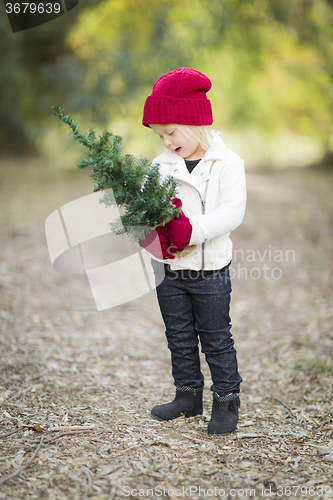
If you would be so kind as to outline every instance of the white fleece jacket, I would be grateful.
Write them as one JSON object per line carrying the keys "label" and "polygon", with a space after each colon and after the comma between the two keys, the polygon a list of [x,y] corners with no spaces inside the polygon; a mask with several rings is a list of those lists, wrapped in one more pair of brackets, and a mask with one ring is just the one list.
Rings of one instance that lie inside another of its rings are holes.
{"label": "white fleece jacket", "polygon": [[187,169],[185,162],[180,156],[173,152],[167,150],[153,160],[153,165],[158,164],[162,179],[170,175],[178,182],[177,195],[181,200],[183,212],[189,219],[192,226],[192,233],[189,245],[193,248],[190,253],[186,254],[187,247],[184,251],[184,256],[164,260],[154,259],[170,264],[172,270],[186,269],[201,270],[213,270],[222,268],[232,260],[232,243],[229,236],[231,232],[240,225],[244,217],[246,202],[246,188],[244,166],[244,161],[235,153],[226,147],[220,136],[217,133],[214,137],[214,146],[209,148],[201,160],[190,174]]}

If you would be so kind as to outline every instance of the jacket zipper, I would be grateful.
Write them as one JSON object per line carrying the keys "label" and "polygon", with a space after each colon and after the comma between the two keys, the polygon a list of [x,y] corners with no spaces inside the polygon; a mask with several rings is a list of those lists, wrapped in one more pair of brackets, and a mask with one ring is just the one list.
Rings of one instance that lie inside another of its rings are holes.
{"label": "jacket zipper", "polygon": [[[208,179],[205,190],[204,199],[201,199],[202,205],[202,215],[206,214],[205,213],[206,203],[206,199],[207,195],[208,187],[209,180]],[[200,269],[204,270],[205,260],[205,242],[203,242],[202,245],[202,268]],[[211,174],[213,165],[216,161],[216,160],[212,162],[209,172],[209,174]]]}
{"label": "jacket zipper", "polygon": [[[199,195],[201,203],[202,211],[202,215],[206,214],[205,213],[206,201],[206,199],[208,188],[209,178],[207,181],[205,191],[204,198],[202,198],[200,192],[196,187],[182,179],[179,179],[180,181],[190,185],[196,189]],[[203,242],[202,245],[202,271],[204,268],[205,256],[204,254],[205,242]],[[211,165],[209,172],[209,174],[211,174],[212,168],[216,160],[214,160]]]}
{"label": "jacket zipper", "polygon": [[[205,242],[203,242],[202,245],[202,270],[204,269],[205,259]],[[205,200],[201,200],[202,206],[202,215],[206,214],[205,213]],[[207,181],[207,185],[208,183],[210,181]]]}

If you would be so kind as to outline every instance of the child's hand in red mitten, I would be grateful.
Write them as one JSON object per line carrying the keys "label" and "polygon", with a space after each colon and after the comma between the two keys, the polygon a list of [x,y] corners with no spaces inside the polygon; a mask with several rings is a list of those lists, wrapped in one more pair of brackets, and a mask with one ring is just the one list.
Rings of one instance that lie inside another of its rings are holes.
{"label": "child's hand in red mitten", "polygon": [[[192,232],[192,227],[189,221],[189,218],[185,216],[184,212],[181,210],[179,214],[178,219],[174,219],[166,224],[168,238],[171,243],[173,251],[177,250],[181,251],[189,244]],[[176,208],[182,208],[182,203],[179,198],[174,198],[172,201]]]}
{"label": "child's hand in red mitten", "polygon": [[162,259],[172,259],[175,257],[169,253],[170,242],[167,235],[166,225],[155,229],[139,241],[140,246],[144,248],[151,254],[157,258]]}

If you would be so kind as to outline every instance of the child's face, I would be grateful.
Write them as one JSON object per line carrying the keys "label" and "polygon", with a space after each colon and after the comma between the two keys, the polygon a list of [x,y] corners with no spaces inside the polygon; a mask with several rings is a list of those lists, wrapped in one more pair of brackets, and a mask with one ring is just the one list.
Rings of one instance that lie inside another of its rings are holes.
{"label": "child's face", "polygon": [[173,124],[162,125],[158,124],[150,124],[151,129],[160,137],[165,148],[170,150],[176,153],[183,158],[187,160],[191,160],[200,159],[204,156],[205,150],[201,146],[198,140],[194,138],[191,138],[185,135]]}

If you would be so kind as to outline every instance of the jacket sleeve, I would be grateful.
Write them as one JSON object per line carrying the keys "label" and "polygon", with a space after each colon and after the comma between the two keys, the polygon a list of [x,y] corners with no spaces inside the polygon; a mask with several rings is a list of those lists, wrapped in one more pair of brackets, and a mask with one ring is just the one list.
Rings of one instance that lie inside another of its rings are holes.
{"label": "jacket sleeve", "polygon": [[[246,204],[246,185],[244,167],[244,161],[238,157],[236,161],[221,169],[219,181],[219,195],[218,206],[210,212],[200,215],[188,215],[192,228],[192,233],[189,245],[196,245],[201,244],[205,241],[230,233],[240,225],[244,216]],[[209,188],[206,196],[209,197]],[[215,182],[211,177],[210,182]]]}

